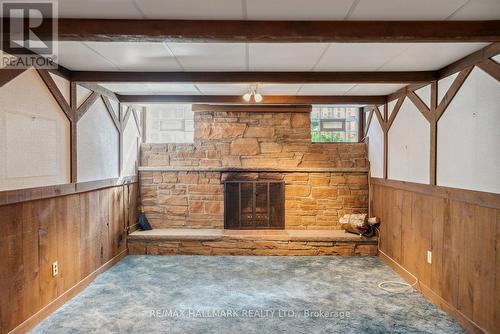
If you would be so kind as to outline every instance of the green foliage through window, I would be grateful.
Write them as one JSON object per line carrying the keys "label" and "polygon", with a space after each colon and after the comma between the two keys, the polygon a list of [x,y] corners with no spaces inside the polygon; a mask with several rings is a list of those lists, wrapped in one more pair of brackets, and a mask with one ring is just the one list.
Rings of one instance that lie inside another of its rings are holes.
{"label": "green foliage through window", "polygon": [[312,142],[358,142],[359,117],[360,111],[358,107],[344,106],[317,105],[313,107],[311,114],[311,136]]}

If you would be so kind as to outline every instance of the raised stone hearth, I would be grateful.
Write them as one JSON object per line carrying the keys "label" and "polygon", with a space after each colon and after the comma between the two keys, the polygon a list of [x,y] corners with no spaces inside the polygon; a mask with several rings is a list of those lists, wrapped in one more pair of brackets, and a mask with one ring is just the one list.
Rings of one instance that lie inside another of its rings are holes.
{"label": "raised stone hearth", "polygon": [[196,255],[270,255],[293,256],[334,255],[354,256],[359,255],[377,255],[377,238],[366,238],[338,230],[267,230],[253,231],[210,229],[155,229],[150,231],[136,231],[128,236],[129,253],[136,255],[146,254],[151,255],[187,254]]}

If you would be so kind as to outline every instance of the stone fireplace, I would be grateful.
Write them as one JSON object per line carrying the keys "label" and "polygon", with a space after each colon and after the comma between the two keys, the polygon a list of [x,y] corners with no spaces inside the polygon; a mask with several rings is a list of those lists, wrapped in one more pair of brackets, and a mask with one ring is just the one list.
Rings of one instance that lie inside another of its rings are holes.
{"label": "stone fireplace", "polygon": [[225,181],[224,186],[224,228],[229,229],[284,229],[284,181]]}
{"label": "stone fireplace", "polygon": [[[142,144],[141,149],[141,159],[140,178],[142,201],[145,213],[154,228],[223,229],[225,217],[224,190],[226,181],[279,181],[284,187],[284,224],[278,228],[312,230],[333,230],[340,229],[338,218],[347,213],[366,213],[368,206],[368,165],[366,147],[364,143],[311,143],[310,121],[309,114],[289,112],[273,113],[212,111],[208,112],[196,112],[194,116],[194,144]],[[260,228],[269,224],[252,208],[252,219],[242,223],[238,220],[239,226]],[[258,190],[257,195],[266,193]],[[236,226],[232,223],[227,226]]]}

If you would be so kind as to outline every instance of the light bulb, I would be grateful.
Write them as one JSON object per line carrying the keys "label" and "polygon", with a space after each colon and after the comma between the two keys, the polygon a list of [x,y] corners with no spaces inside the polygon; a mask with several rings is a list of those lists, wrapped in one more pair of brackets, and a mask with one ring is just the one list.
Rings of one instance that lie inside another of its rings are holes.
{"label": "light bulb", "polygon": [[247,102],[249,102],[251,98],[251,94],[249,93],[247,93],[243,95],[243,99]]}
{"label": "light bulb", "polygon": [[263,98],[261,94],[259,93],[258,93],[254,94],[254,96],[255,102],[259,103],[260,102],[264,99]]}

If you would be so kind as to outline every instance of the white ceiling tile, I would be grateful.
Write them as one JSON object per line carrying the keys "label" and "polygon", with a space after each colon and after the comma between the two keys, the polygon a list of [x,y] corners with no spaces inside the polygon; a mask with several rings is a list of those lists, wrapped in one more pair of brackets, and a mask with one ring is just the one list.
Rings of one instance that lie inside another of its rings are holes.
{"label": "white ceiling tile", "polygon": [[421,0],[417,1],[413,0],[360,0],[349,19],[354,20],[442,20],[446,18],[454,12],[461,6],[467,2],[467,0]]}
{"label": "white ceiling tile", "polygon": [[302,0],[247,0],[247,17],[251,20],[341,20],[345,17],[354,1],[355,0],[310,0],[306,1]]}
{"label": "white ceiling tile", "polygon": [[246,69],[245,43],[167,43],[170,49],[182,65],[186,71],[242,71]]}
{"label": "white ceiling tile", "polygon": [[301,88],[297,95],[343,95],[352,88],[355,84],[304,84]]}
{"label": "white ceiling tile", "polygon": [[98,54],[81,42],[58,42],[58,58],[57,63],[71,70],[95,71],[118,70],[115,66],[105,58]]}
{"label": "white ceiling tile", "polygon": [[136,8],[131,0],[84,0],[86,1],[78,0],[63,0],[58,2],[58,7],[59,17],[64,18],[97,18],[95,19],[108,18],[139,19],[143,18],[141,13]]}
{"label": "white ceiling tile", "polygon": [[317,65],[315,70],[322,71],[372,71],[376,70],[388,61],[401,52],[404,45],[395,43],[332,43]]}
{"label": "white ceiling tile", "polygon": [[408,84],[358,84],[345,94],[347,95],[387,95],[392,93],[402,88]]}
{"label": "white ceiling tile", "polygon": [[380,70],[391,71],[416,71],[437,70],[444,67],[457,60],[468,55],[473,52],[487,45],[487,43],[412,43],[403,45],[404,51],[383,66]]}
{"label": "white ceiling tile", "polygon": [[451,20],[500,20],[500,0],[473,0],[466,3],[467,4],[458,10],[451,18]]}
{"label": "white ceiling tile", "polygon": [[494,60],[499,63],[500,63],[500,54],[498,55],[497,55],[491,58]]}
{"label": "white ceiling tile", "polygon": [[173,95],[199,95],[198,91],[193,84],[183,84],[175,83],[177,84],[165,83],[120,83],[116,84],[100,84],[104,87],[116,93],[121,94],[151,94],[156,95],[160,94]]}
{"label": "white ceiling tile", "polygon": [[238,0],[178,0],[141,0],[136,1],[137,5],[144,14],[147,19],[234,19],[243,19],[242,1]]}
{"label": "white ceiling tile", "polygon": [[249,69],[255,71],[278,71],[282,70],[303,71],[311,70],[328,44],[322,43],[252,43],[248,45],[249,49]]}
{"label": "white ceiling tile", "polygon": [[120,70],[129,71],[180,71],[181,69],[167,47],[163,43],[133,42],[86,42],[86,46],[90,47],[117,66]]}
{"label": "white ceiling tile", "polygon": [[258,86],[258,92],[262,93],[264,95],[295,95],[298,90],[301,86],[300,84],[262,84]]}
{"label": "white ceiling tile", "polygon": [[242,95],[248,92],[250,85],[246,84],[240,84],[234,83],[236,84],[197,84],[198,87],[204,95]]}

